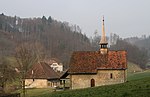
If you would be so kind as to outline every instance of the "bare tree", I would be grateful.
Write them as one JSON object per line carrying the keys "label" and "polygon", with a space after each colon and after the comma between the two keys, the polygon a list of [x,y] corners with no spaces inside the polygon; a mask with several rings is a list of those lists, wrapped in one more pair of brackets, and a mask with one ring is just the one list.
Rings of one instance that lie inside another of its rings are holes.
{"label": "bare tree", "polygon": [[25,76],[29,68],[36,62],[37,62],[37,55],[35,51],[34,52],[34,48],[31,47],[33,46],[26,43],[24,44],[23,44],[17,48],[16,49],[16,59],[19,66],[19,68],[21,76],[23,88],[23,97],[25,97]]}
{"label": "bare tree", "polygon": [[0,60],[1,61],[0,66],[0,87],[2,88],[2,92],[5,93],[5,87],[8,81],[9,82],[10,82],[14,80],[15,78],[16,73],[14,69],[13,69],[9,63],[9,62],[7,59],[6,61],[6,57],[2,57]]}

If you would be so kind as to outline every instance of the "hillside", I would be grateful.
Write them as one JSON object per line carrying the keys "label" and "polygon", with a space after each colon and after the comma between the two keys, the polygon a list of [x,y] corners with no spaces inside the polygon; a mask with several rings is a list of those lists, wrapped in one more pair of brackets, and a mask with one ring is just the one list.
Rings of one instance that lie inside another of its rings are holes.
{"label": "hillside", "polygon": [[138,65],[131,62],[126,63],[128,64],[128,70],[127,68],[128,74],[132,73],[141,72],[144,70],[138,66]]}
{"label": "hillside", "polygon": [[132,73],[128,73],[128,74],[127,77],[128,75],[127,79],[128,81],[137,80],[150,77],[150,70],[145,70],[145,71],[133,73],[131,74]]}
{"label": "hillside", "polygon": [[146,35],[143,35],[143,37],[135,37],[127,38],[124,40],[132,44],[133,45],[137,46],[138,47],[143,50],[147,50],[147,52],[149,59],[147,63],[147,68],[150,67],[149,62],[150,64],[150,36],[146,37]]}
{"label": "hillside", "polygon": [[42,95],[36,96],[39,97],[150,97],[149,95],[150,91],[150,77],[146,78],[131,81],[121,84],[106,86],[97,87],[84,89],[75,90],[71,90],[58,92],[48,93]]}
{"label": "hillside", "polygon": [[138,65],[139,66],[144,69],[145,67],[146,69],[146,64],[147,64],[149,59],[148,55],[148,51],[145,49],[141,49],[134,45],[125,41],[126,40],[118,39],[116,44],[111,46],[110,47],[111,50],[126,50],[127,52],[127,60]]}
{"label": "hillside", "polygon": [[[50,16],[47,18],[44,16],[40,17],[28,18],[21,18],[17,16],[13,16],[15,17],[4,15],[5,14],[0,14],[0,57],[5,56],[14,57],[16,53],[16,48],[23,44],[33,45],[32,51],[33,50],[37,50],[39,56],[40,56],[39,60],[43,60],[48,59],[55,58],[59,60],[63,63],[65,68],[68,68],[70,57],[73,51],[95,51],[99,50],[99,45],[98,45],[100,38],[100,36],[96,36],[90,40],[85,34],[83,34],[82,30],[79,26],[70,24],[71,23],[59,21],[54,19]],[[116,45],[110,46],[109,50],[126,50],[127,52],[127,57],[128,61],[138,64],[141,68],[145,68],[144,69],[149,67],[149,66],[145,64],[149,64],[149,58],[148,54],[149,54],[148,44],[146,49],[139,49],[137,46],[127,43],[126,40],[117,40],[118,38],[117,39],[115,35],[116,43]],[[138,42],[138,43],[142,45],[144,44],[145,45],[150,42]],[[138,38],[136,39],[132,39],[132,41],[135,40],[131,43],[137,43],[135,42],[139,40]],[[144,40],[148,41],[149,39]]]}
{"label": "hillside", "polygon": [[150,48],[150,36],[146,37],[146,35],[142,36],[144,37],[136,37],[126,38],[125,40],[130,43],[139,47],[140,48],[144,48],[149,50]]}
{"label": "hillside", "polygon": [[82,34],[82,32],[79,26],[70,24],[67,22],[63,22],[55,20],[49,16],[47,19],[45,16],[36,18],[21,18],[16,16],[12,17],[13,16],[7,16],[3,14],[0,14],[0,56],[14,56],[15,54],[15,48],[22,44],[27,43],[30,45],[39,45],[34,47],[37,47],[32,50],[37,49],[41,52],[38,53],[42,54],[41,60],[44,59],[56,58],[60,60],[65,66],[65,68],[67,68],[70,57],[73,51],[84,50],[90,50],[93,48],[92,47],[89,40],[85,34]]}

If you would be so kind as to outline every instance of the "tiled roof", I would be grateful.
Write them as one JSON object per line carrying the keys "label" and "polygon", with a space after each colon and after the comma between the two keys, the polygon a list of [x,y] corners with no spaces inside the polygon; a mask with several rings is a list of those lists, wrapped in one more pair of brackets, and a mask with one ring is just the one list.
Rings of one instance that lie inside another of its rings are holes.
{"label": "tiled roof", "polygon": [[97,70],[100,69],[125,69],[127,68],[126,55],[126,51],[108,51],[108,54],[102,55],[104,54],[102,54],[98,51],[78,51],[73,53],[71,58],[70,61],[69,73],[97,73]]}
{"label": "tiled roof", "polygon": [[27,72],[26,77],[27,78],[31,78],[34,79],[32,78],[37,79],[58,79],[59,77],[59,76],[49,65],[44,62],[39,62],[41,63],[38,63],[32,66],[32,68]]}

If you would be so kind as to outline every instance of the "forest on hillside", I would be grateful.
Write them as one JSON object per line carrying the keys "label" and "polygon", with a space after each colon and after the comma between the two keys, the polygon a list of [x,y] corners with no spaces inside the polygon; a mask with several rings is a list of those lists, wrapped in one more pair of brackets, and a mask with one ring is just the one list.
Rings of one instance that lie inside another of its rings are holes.
{"label": "forest on hillside", "polygon": [[[56,20],[54,20],[50,15],[47,19],[45,16],[36,18],[21,18],[17,16],[11,17],[13,16],[7,16],[2,13],[1,15],[0,13],[0,56],[7,56],[14,57],[16,53],[16,49],[21,45],[25,44],[26,47],[29,48],[37,53],[38,53],[38,60],[44,60],[53,58],[57,58],[58,59],[64,64],[65,68],[68,68],[70,57],[73,51],[94,51],[99,50],[99,46],[100,36],[96,35],[92,38],[89,39],[82,31],[80,27],[76,25],[73,25],[67,22],[63,22]],[[139,65],[140,67],[145,68],[150,58],[150,46],[146,44],[150,44],[150,37],[148,37],[144,39],[133,42],[126,41],[132,39],[130,38],[126,39],[122,39],[118,36],[115,34],[110,37],[107,38],[111,41],[111,45],[109,49],[114,50],[127,50],[128,56],[128,61],[130,61]]]}
{"label": "forest on hillside", "polygon": [[44,16],[41,18],[21,18],[16,16],[12,17],[10,16],[6,16],[3,14],[1,14],[0,17],[0,49],[1,49],[0,53],[1,57],[3,55],[11,55],[15,54],[15,48],[20,45],[25,43],[35,45],[35,48],[32,49],[39,49],[40,56],[42,56],[40,60],[54,58],[60,59],[62,63],[66,65],[64,66],[67,67],[71,55],[73,51],[84,50],[92,50],[92,48],[90,42],[90,41],[86,35],[81,33],[81,29],[76,25],[72,25],[67,22],[62,22],[52,19],[50,15],[48,19]]}

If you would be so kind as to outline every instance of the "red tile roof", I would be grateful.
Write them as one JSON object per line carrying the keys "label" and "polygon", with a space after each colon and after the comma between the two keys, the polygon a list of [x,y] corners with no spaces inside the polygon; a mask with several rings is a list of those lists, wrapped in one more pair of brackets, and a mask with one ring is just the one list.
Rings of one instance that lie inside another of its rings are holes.
{"label": "red tile roof", "polygon": [[69,73],[97,73],[97,70],[100,69],[125,69],[127,68],[126,55],[126,51],[109,51],[108,54],[102,55],[104,54],[102,54],[98,51],[78,51],[73,53],[71,58],[70,61]]}
{"label": "red tile roof", "polygon": [[41,63],[38,63],[32,66],[32,68],[27,72],[26,77],[26,78],[30,79],[28,78],[37,79],[58,79],[59,77],[59,76],[48,64],[44,62],[39,62]]}

